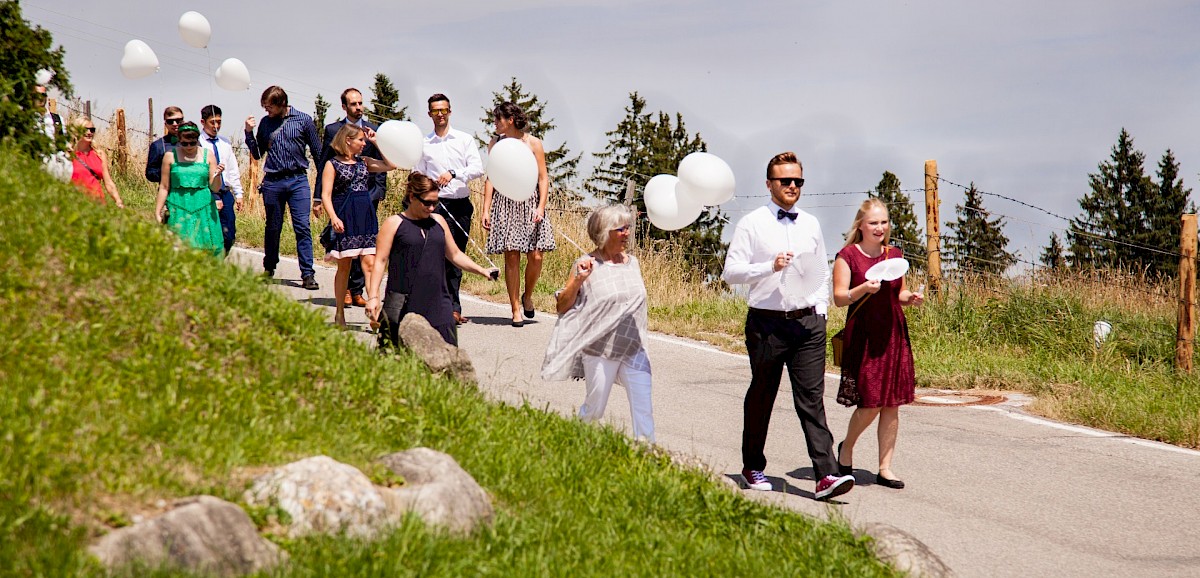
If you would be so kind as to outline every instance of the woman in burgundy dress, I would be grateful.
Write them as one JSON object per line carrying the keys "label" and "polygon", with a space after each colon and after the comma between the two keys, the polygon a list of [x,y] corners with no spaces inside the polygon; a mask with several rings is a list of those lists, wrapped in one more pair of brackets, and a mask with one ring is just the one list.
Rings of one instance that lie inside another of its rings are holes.
{"label": "woman in burgundy dress", "polygon": [[915,373],[906,320],[901,306],[920,305],[923,301],[923,294],[906,289],[904,277],[893,281],[867,280],[864,272],[884,259],[902,257],[899,248],[887,246],[890,239],[890,223],[886,205],[876,197],[862,203],[847,236],[847,243],[835,257],[833,276],[834,305],[849,306],[842,363],[842,383],[858,392],[859,401],[850,421],[846,438],[838,447],[838,460],[842,475],[852,474],[853,451],[858,438],[878,416],[879,469],[875,484],[896,489],[904,488],[904,483],[892,475],[891,462],[898,432],[899,406],[914,401]]}

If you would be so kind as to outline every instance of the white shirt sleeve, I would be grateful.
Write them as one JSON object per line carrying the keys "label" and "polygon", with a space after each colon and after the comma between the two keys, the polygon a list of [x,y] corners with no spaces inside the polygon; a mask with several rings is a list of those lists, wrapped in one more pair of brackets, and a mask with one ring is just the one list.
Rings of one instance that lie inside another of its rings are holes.
{"label": "white shirt sleeve", "polygon": [[732,285],[753,283],[769,276],[774,273],[772,260],[762,263],[752,263],[754,254],[749,227],[744,223],[740,223],[736,229],[728,250],[722,277],[726,282]]}
{"label": "white shirt sleeve", "polygon": [[243,189],[241,181],[240,172],[237,156],[230,143],[222,141],[220,142],[227,151],[227,155],[222,156],[223,161],[226,166],[224,173],[225,178],[224,180],[233,192],[235,199],[243,199]]}
{"label": "white shirt sleeve", "polygon": [[473,137],[469,137],[466,144],[464,154],[466,161],[466,167],[462,174],[458,174],[457,178],[465,182],[481,177],[484,173],[484,168],[479,150]]}

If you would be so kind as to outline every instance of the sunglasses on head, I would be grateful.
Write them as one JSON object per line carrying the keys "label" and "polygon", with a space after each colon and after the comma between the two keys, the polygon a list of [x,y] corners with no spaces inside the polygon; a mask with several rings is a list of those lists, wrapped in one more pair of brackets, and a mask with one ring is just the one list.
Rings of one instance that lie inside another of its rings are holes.
{"label": "sunglasses on head", "polygon": [[794,185],[798,187],[802,187],[805,182],[805,178],[799,178],[785,177],[783,178],[771,178],[770,180],[779,182],[781,186],[785,187],[789,186]]}
{"label": "sunglasses on head", "polygon": [[168,125],[178,125],[183,122],[183,118],[182,117],[178,118],[169,118],[164,120],[164,123]]}

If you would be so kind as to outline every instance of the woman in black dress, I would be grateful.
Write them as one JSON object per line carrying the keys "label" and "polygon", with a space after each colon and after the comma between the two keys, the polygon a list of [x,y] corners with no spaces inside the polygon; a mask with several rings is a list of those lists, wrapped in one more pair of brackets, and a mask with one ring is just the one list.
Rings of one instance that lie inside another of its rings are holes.
{"label": "woman in black dress", "polygon": [[[464,271],[469,271],[493,280],[498,279],[499,269],[484,269],[459,249],[455,243],[445,241],[452,238],[448,224],[443,217],[434,212],[438,205],[439,188],[436,182],[422,174],[414,172],[409,175],[404,201],[406,206],[404,211],[385,220],[379,232],[375,265],[368,278],[366,289],[368,296],[366,311],[371,321],[379,323],[380,345],[398,344],[397,331],[399,322],[408,312],[422,315],[447,343],[458,346],[451,298],[446,284],[445,269],[447,260]],[[381,301],[379,289],[385,270],[389,273],[385,296]]]}

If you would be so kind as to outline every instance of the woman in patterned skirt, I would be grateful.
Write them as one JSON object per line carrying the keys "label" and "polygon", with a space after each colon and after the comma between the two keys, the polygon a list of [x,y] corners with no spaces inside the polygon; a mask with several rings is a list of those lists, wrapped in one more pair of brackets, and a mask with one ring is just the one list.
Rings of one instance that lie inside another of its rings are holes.
{"label": "woman in patterned skirt", "polygon": [[[531,149],[537,162],[538,174],[536,195],[524,201],[515,201],[502,194],[497,195],[490,181],[485,182],[482,227],[489,232],[486,249],[489,254],[504,254],[505,281],[512,314],[512,326],[523,327],[524,318],[534,318],[535,312],[532,295],[541,272],[544,252],[554,250],[556,246],[552,227],[545,215],[549,183],[542,140],[524,132],[528,124],[526,114],[514,103],[506,102],[494,108],[496,135],[489,144],[489,152],[498,140],[506,138],[518,139]],[[524,278],[524,292],[521,291],[520,264],[522,252],[527,256]]]}
{"label": "woman in patterned skirt", "polygon": [[834,304],[841,307],[850,306],[853,312],[846,324],[841,380],[858,393],[857,406],[851,417],[846,438],[838,447],[838,462],[841,475],[852,475],[853,450],[859,437],[878,416],[879,469],[875,484],[900,490],[905,484],[891,474],[891,461],[898,434],[899,406],[913,402],[915,390],[915,372],[906,319],[901,306],[917,306],[923,302],[923,294],[907,290],[904,277],[893,281],[867,280],[864,274],[870,267],[886,259],[903,256],[899,248],[889,247],[890,225],[887,206],[876,197],[862,203],[847,237],[847,243],[835,257],[833,277]]}
{"label": "woman in patterned skirt", "polygon": [[338,154],[322,167],[322,203],[333,231],[333,245],[326,253],[326,260],[338,262],[334,283],[335,323],[345,328],[344,301],[341,297],[346,294],[351,264],[355,258],[360,258],[365,277],[369,276],[374,264],[376,249],[376,239],[379,229],[376,212],[369,195],[368,178],[369,173],[386,172],[396,167],[388,162],[360,156],[369,137],[374,143],[374,132],[368,133],[358,126],[346,123],[333,138],[331,146]]}

